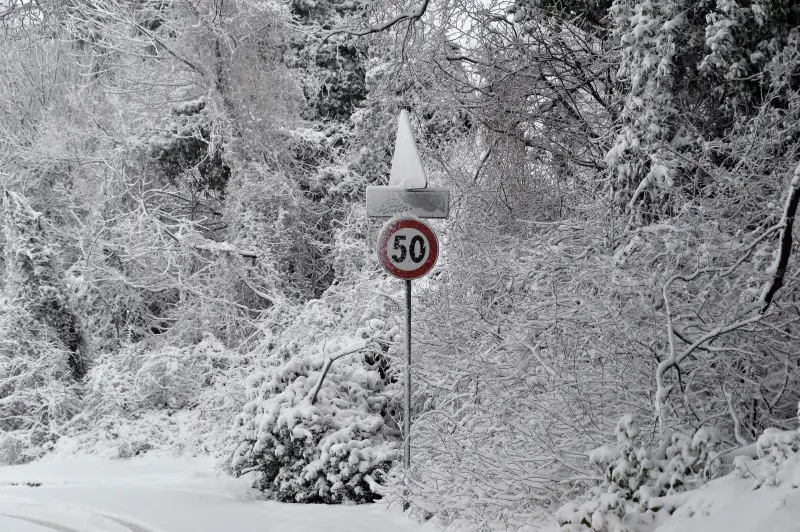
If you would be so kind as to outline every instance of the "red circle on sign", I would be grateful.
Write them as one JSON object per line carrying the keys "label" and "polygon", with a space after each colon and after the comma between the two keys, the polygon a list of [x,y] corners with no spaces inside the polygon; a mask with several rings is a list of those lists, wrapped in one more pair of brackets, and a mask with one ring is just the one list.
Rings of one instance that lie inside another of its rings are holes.
{"label": "red circle on sign", "polygon": [[[438,240],[433,230],[421,220],[414,218],[390,219],[379,232],[377,249],[379,261],[386,271],[395,277],[402,279],[411,280],[422,277],[432,269],[438,257]],[[410,230],[420,234],[424,241],[415,247],[421,258],[419,265],[411,268],[398,267],[392,259],[410,257],[414,263],[414,241],[406,246],[398,240],[404,237],[397,234],[403,230]],[[390,256],[388,245],[393,238],[396,252]]]}

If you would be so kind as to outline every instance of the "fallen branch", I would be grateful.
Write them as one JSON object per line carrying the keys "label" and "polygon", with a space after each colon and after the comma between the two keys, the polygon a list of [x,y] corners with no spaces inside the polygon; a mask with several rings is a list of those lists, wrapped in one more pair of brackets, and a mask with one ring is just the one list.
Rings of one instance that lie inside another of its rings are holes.
{"label": "fallen branch", "polygon": [[311,404],[314,404],[326,376],[333,362],[344,356],[348,355],[366,348],[372,341],[372,339],[365,339],[350,345],[329,356],[326,360],[321,377],[315,386],[311,396]]}

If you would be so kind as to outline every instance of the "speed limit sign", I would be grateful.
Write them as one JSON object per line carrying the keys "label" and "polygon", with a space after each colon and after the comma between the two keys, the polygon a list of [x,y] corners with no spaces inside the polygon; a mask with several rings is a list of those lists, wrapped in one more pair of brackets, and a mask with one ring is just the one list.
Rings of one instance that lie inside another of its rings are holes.
{"label": "speed limit sign", "polygon": [[392,275],[401,279],[412,280],[423,276],[431,270],[438,257],[438,241],[434,232],[428,225],[418,218],[396,218],[388,221],[379,233],[377,249],[379,260],[384,269]]}
{"label": "speed limit sign", "polygon": [[[403,463],[406,471],[410,470],[411,458],[412,333],[412,280],[422,277],[432,269],[438,258],[439,248],[436,236],[432,229],[417,216],[424,218],[448,218],[450,189],[441,187],[428,187],[427,179],[414,137],[408,112],[402,109],[398,121],[398,128],[388,186],[373,185],[366,188],[366,215],[371,218],[386,218],[394,215],[383,227],[378,236],[377,254],[382,267],[393,276],[404,280],[405,290],[405,328],[406,360],[403,426]],[[408,509],[408,501],[404,501],[403,510]]]}

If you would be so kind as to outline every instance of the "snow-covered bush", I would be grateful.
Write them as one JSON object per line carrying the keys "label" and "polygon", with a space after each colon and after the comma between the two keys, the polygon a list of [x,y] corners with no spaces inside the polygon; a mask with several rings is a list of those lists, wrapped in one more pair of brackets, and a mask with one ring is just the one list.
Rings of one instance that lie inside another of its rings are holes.
{"label": "snow-covered bush", "polygon": [[251,357],[228,350],[214,335],[206,334],[198,344],[180,347],[144,342],[127,346],[117,352],[101,354],[87,376],[85,382],[84,410],[74,423],[67,446],[76,450],[124,457],[160,447],[184,451],[200,450],[213,454],[220,453],[228,432],[224,429],[244,402],[244,380],[253,365]]}
{"label": "snow-covered bush", "polygon": [[0,316],[0,427],[0,463],[17,463],[30,461],[49,451],[65,429],[65,425],[78,411],[81,405],[78,386],[72,378],[68,351],[59,345],[58,339],[50,328],[36,320],[24,309],[12,305],[4,308]]}
{"label": "snow-covered bush", "polygon": [[63,276],[59,270],[54,247],[48,236],[45,219],[32,209],[25,198],[13,192],[5,191],[3,200],[4,218],[6,281],[0,313],[0,461],[7,463],[23,462],[35,458],[50,449],[79,407],[77,379],[83,376],[85,369],[82,353],[82,339],[79,323],[69,307]]}
{"label": "snow-covered bush", "polygon": [[[250,376],[247,381],[248,402],[236,420],[234,431],[237,444],[229,466],[236,476],[255,471],[255,486],[280,501],[320,503],[368,502],[380,497],[380,482],[397,457],[400,437],[395,417],[399,390],[395,373],[389,363],[386,347],[395,341],[399,329],[379,318],[379,306],[357,298],[366,293],[349,287],[334,286],[322,300],[310,302],[273,347],[271,356],[274,365]],[[356,305],[349,318],[355,320],[355,327],[339,317],[346,307],[344,303]],[[343,330],[346,325],[353,333]]]}
{"label": "snow-covered bush", "polygon": [[47,224],[41,213],[34,211],[24,197],[11,191],[5,191],[3,196],[6,275],[5,289],[10,305],[29,313],[30,318],[48,328],[59,346],[67,352],[67,359],[73,378],[80,379],[85,373],[85,362],[83,358],[83,341],[80,325],[69,304],[64,276],[59,267],[55,248],[48,235]]}
{"label": "snow-covered bush", "polygon": [[559,509],[556,519],[565,531],[572,532],[588,529],[597,532],[626,532],[630,530],[624,521],[629,512],[629,507],[638,497],[638,492],[650,478],[654,465],[649,451],[640,445],[640,428],[630,415],[625,415],[619,421],[616,428],[617,443],[615,447],[605,446],[590,452],[590,462],[603,473],[603,483],[591,491],[590,499],[582,504],[571,502]]}
{"label": "snow-covered bush", "polygon": [[764,459],[769,463],[776,465],[780,465],[800,450],[800,433],[797,431],[784,431],[768,427],[758,439],[756,446],[759,459]]}
{"label": "snow-covered bush", "polygon": [[226,373],[235,362],[236,355],[228,350],[212,335],[207,335],[197,345],[184,347],[166,346],[152,348],[145,342],[128,346],[116,353],[110,353],[100,356],[86,379],[87,404],[103,411],[120,410],[131,412],[153,409],[173,409],[191,408],[198,405],[202,391],[211,386]]}
{"label": "snow-covered bush", "polygon": [[[413,504],[444,524],[520,528],[575,496],[594,475],[577,457],[611,437],[620,414],[634,404],[646,413],[650,406],[646,391],[653,378],[648,369],[652,361],[633,340],[651,330],[646,309],[658,293],[651,280],[614,266],[613,259],[601,251],[602,239],[588,219],[548,223],[540,227],[508,226],[487,214],[487,197],[481,192],[464,198],[447,234],[441,266],[414,299],[422,312],[415,313],[414,337],[417,369],[413,397],[414,481],[408,487]],[[525,195],[514,195],[515,211],[539,212],[535,203],[525,204]],[[500,213],[504,207],[499,203],[491,206]]]}
{"label": "snow-covered bush", "polygon": [[661,448],[655,459],[655,474],[653,480],[640,488],[640,503],[649,509],[660,509],[664,504],[659,498],[677,493],[689,488],[698,481],[705,481],[719,473],[718,450],[721,444],[720,434],[715,429],[702,427],[691,437],[679,432],[673,432],[662,440]]}
{"label": "snow-covered bush", "polygon": [[653,451],[642,442],[639,426],[630,415],[624,415],[616,427],[617,443],[615,447],[605,446],[590,452],[590,462],[602,472],[603,480],[601,484],[591,489],[586,501],[580,504],[571,502],[561,507],[555,517],[565,532],[579,532],[583,530],[598,532],[624,532],[636,530],[637,523],[651,522],[659,511],[673,512],[677,503],[671,496],[689,489],[708,479],[714,468],[720,438],[716,431],[702,428],[691,437],[675,432],[666,433],[657,450]]}
{"label": "snow-covered bush", "polygon": [[746,456],[738,457],[734,464],[740,477],[752,476],[751,467],[758,471],[753,488],[757,489],[763,486],[775,486],[780,485],[781,471],[785,468],[790,470],[800,448],[800,432],[796,430],[781,430],[774,428],[767,428],[759,437],[756,443],[756,452],[760,463],[756,466]]}

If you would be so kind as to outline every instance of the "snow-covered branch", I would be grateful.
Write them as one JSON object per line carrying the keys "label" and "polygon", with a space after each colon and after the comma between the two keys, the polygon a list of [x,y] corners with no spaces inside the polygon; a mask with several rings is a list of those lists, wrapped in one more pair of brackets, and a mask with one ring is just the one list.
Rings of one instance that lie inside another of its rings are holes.
{"label": "snow-covered branch", "polygon": [[800,199],[800,164],[794,172],[786,199],[782,216],[778,225],[781,229],[779,247],[774,262],[770,268],[771,278],[765,285],[762,291],[760,299],[761,313],[764,314],[769,308],[777,291],[783,286],[786,270],[791,253],[794,221]]}
{"label": "snow-covered branch", "polygon": [[325,363],[321,375],[310,396],[311,404],[316,403],[317,396],[332,364],[337,360],[345,356],[359,351],[365,348],[372,343],[372,339],[365,339],[353,343],[326,357]]}
{"label": "snow-covered branch", "polygon": [[389,29],[399,23],[406,21],[414,21],[422,17],[427,10],[430,0],[422,0],[417,6],[410,10],[399,14],[387,20],[364,29],[351,29],[345,28],[335,29],[324,36],[325,40],[335,35],[344,33],[355,36],[363,36],[384,31]]}

